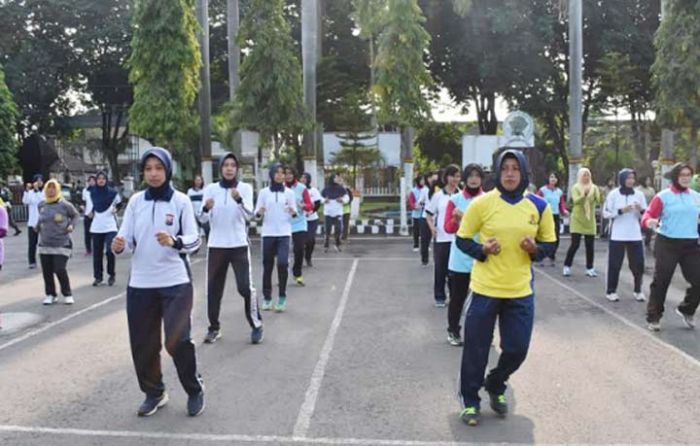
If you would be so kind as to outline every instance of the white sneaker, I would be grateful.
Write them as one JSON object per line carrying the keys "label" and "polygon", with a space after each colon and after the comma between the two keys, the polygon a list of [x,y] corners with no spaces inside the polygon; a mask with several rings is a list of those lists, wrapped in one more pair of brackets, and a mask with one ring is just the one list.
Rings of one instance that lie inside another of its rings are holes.
{"label": "white sneaker", "polygon": [[53,296],[47,295],[43,301],[42,304],[45,305],[51,305],[57,302],[58,298],[55,296]]}
{"label": "white sneaker", "polygon": [[69,305],[71,305],[75,303],[74,299],[72,295],[70,295],[64,297],[64,304]]}
{"label": "white sneaker", "polygon": [[419,248],[415,247],[413,248],[413,252],[418,252],[419,250]]}
{"label": "white sneaker", "polygon": [[567,277],[571,276],[571,268],[567,266],[564,266],[563,269],[563,273],[562,271],[563,276]]}
{"label": "white sneaker", "polygon": [[638,292],[640,293],[635,293],[633,294],[636,301],[641,302],[647,301],[646,300],[646,298],[643,292]]}
{"label": "white sneaker", "polygon": [[612,302],[616,302],[619,301],[619,296],[614,292],[612,293],[606,294],[606,299]]}
{"label": "white sneaker", "polygon": [[696,328],[695,327],[694,316],[683,314],[677,307],[675,311],[675,312],[683,321],[687,328],[692,329]]}
{"label": "white sneaker", "polygon": [[598,275],[595,269],[590,269],[586,270],[586,276],[594,278],[594,277],[598,277]]}
{"label": "white sneaker", "polygon": [[660,322],[658,321],[656,322],[649,322],[647,326],[647,328],[651,331],[656,332],[660,331],[661,327]]}

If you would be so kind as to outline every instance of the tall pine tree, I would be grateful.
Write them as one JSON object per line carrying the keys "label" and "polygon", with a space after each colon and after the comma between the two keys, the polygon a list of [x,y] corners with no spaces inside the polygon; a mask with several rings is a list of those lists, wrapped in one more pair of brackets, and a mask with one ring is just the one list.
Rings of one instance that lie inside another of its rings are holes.
{"label": "tall pine tree", "polygon": [[201,60],[196,34],[198,26],[194,12],[194,0],[134,0],[132,52],[129,62],[130,71],[129,78],[134,87],[134,101],[129,114],[130,127],[136,134],[149,139],[157,144],[175,148],[182,147],[188,131],[192,130],[195,118],[192,107],[199,89],[199,72]]}

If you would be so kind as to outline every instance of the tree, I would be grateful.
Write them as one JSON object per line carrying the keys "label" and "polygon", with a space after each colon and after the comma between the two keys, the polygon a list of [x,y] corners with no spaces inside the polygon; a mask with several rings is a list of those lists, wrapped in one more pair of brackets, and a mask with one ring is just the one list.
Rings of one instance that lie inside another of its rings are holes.
{"label": "tree", "polygon": [[433,162],[438,166],[443,167],[449,164],[456,164],[461,166],[462,154],[462,146],[461,139],[466,130],[465,125],[454,123],[435,122],[425,125],[419,129],[416,138],[416,145],[420,152],[422,157],[429,162]]}
{"label": "tree", "polygon": [[0,65],[0,178],[3,178],[13,172],[17,162],[16,157],[17,153],[16,122],[18,115],[16,104],[14,102],[12,95],[5,82],[4,71]]}
{"label": "tree", "polygon": [[198,25],[195,17],[193,0],[172,0],[165,2],[158,0],[136,0],[134,4],[132,50],[129,60],[129,79],[134,87],[134,100],[129,112],[130,126],[138,134],[158,144],[174,148],[182,148],[183,141],[188,138],[187,131],[192,129],[192,123],[195,119],[192,106],[199,90],[199,72],[201,61],[196,35]]}
{"label": "tree", "polygon": [[317,108],[317,121],[323,124],[325,129],[335,130],[349,126],[348,122],[344,122],[345,114],[343,108],[343,104],[348,96],[361,96],[362,104],[369,105],[370,69],[369,50],[367,45],[357,34],[356,25],[353,21],[352,15],[354,10],[352,0],[334,0],[325,3],[323,12],[322,41],[322,56],[318,69]]}
{"label": "tree", "polygon": [[[377,72],[377,78],[373,91],[379,106],[379,121],[385,125],[394,125],[404,128],[410,126],[418,126],[431,118],[431,108],[426,96],[433,83],[424,61],[430,40],[430,36],[423,27],[425,20],[416,0],[389,0],[384,25],[378,40],[378,52],[375,61]],[[411,147],[412,141],[405,141],[405,148]]]}
{"label": "tree", "polygon": [[700,25],[696,19],[700,13],[700,4],[691,0],[676,0],[667,2],[666,14],[656,37],[657,59],[653,66],[653,81],[656,93],[657,118],[661,124],[675,129],[690,128],[690,160],[693,167],[697,167],[698,155],[698,140],[697,134],[700,123],[700,55],[697,50],[697,44],[700,40]]}
{"label": "tree", "polygon": [[126,67],[130,49],[129,44],[132,38],[130,23],[131,13],[129,0],[104,0],[97,2],[90,0],[77,0],[76,10],[78,27],[75,36],[74,50],[81,56],[77,60],[78,70],[85,79],[84,89],[90,98],[90,104],[98,109],[102,117],[102,131],[100,151],[108,162],[115,180],[119,182],[120,176],[118,157],[127,147],[129,128],[127,117],[128,110],[133,100],[133,91],[128,79],[129,73]]}
{"label": "tree", "polygon": [[300,133],[308,124],[308,119],[303,105],[301,68],[296,47],[290,33],[290,26],[284,15],[284,2],[280,0],[251,0],[244,17],[239,35],[239,44],[246,55],[241,65],[241,83],[232,106],[232,118],[238,127],[260,132],[263,141],[272,141],[273,154],[278,157],[284,139],[282,133]]}
{"label": "tree", "polygon": [[383,158],[375,142],[377,137],[371,126],[371,119],[365,100],[365,95],[360,92],[348,94],[339,104],[340,120],[345,124],[338,130],[342,130],[338,135],[342,149],[335,153],[331,161],[333,164],[349,166],[351,170],[353,187],[357,188],[357,169],[363,170],[369,167],[377,166],[382,162]]}
{"label": "tree", "polygon": [[52,133],[56,130],[55,123],[57,117],[69,114],[73,102],[68,93],[76,82],[75,55],[71,42],[75,27],[73,0],[41,0],[29,1],[9,0],[0,3],[0,64],[4,65],[7,85],[13,93],[19,112],[17,127],[19,136],[24,139],[33,132],[44,133]]}
{"label": "tree", "polygon": [[434,76],[447,90],[454,101],[466,110],[471,103],[475,108],[480,134],[496,134],[499,122],[496,113],[496,101],[512,84],[516,83],[518,66],[531,62],[525,57],[529,34],[533,32],[530,17],[523,13],[523,2],[516,0],[483,0],[447,2],[442,0],[422,0],[428,18],[427,27],[432,37],[430,50],[431,56],[430,69]]}

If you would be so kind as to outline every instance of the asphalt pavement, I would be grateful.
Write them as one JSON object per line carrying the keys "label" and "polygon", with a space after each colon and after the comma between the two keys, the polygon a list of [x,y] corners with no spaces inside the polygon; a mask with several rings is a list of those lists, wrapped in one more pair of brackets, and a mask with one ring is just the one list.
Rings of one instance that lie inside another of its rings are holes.
{"label": "asphalt pavement", "polygon": [[[138,418],[135,412],[143,397],[137,385],[129,350],[124,300],[129,258],[118,258],[116,286],[92,287],[91,258],[82,255],[82,239],[77,237],[75,254],[68,264],[77,304],[42,307],[43,289],[40,271],[26,269],[26,236],[5,238],[8,259],[0,275],[0,318],[11,313],[33,316],[13,331],[0,330],[0,445],[120,445],[293,444],[430,446],[477,443],[700,444],[700,330],[686,330],[672,310],[682,297],[685,284],[680,276],[673,281],[660,334],[645,330],[644,305],[633,300],[631,274],[624,268],[619,289],[621,301],[613,304],[604,299],[605,241],[596,241],[596,265],[601,277],[584,277],[583,247],[577,257],[572,278],[561,277],[561,258],[556,267],[536,267],[536,323],[529,357],[509,383],[510,416],[500,420],[486,406],[481,425],[472,429],[461,422],[456,394],[461,350],[446,343],[446,310],[432,306],[432,266],[422,267],[407,238],[356,237],[342,253],[325,253],[318,244],[314,267],[305,269],[306,288],[289,283],[287,313],[263,313],[265,338],[261,345],[251,345],[241,297],[237,295],[232,273],[228,277],[222,311],[223,338],[213,345],[201,344],[207,327],[204,287],[205,251],[192,257],[195,292],[193,330],[200,370],[205,380],[207,409],[199,418],[188,418],[185,412],[186,394],[180,388],[171,359],[163,352],[164,378],[171,402],[151,418]],[[261,282],[260,246],[253,240],[253,277],[258,290]],[[498,358],[497,336],[491,360]],[[562,258],[568,243],[565,239],[559,252]],[[645,277],[646,294],[651,276]]]}

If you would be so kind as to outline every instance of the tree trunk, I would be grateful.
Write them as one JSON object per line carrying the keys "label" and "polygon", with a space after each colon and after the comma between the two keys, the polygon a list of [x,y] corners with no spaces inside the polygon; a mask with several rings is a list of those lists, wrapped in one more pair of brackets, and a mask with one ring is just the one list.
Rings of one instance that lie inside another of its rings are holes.
{"label": "tree trunk", "polygon": [[697,169],[698,149],[698,126],[694,124],[691,126],[690,133],[690,164],[693,169]]}

